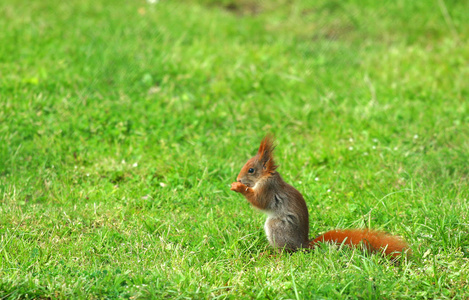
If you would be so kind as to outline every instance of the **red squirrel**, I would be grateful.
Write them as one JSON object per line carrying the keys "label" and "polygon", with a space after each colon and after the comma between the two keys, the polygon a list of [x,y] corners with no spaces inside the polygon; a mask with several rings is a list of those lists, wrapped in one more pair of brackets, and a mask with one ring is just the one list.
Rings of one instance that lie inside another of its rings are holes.
{"label": "red squirrel", "polygon": [[247,161],[237,177],[237,181],[232,183],[231,190],[242,194],[256,208],[266,213],[268,217],[264,227],[270,245],[278,250],[295,251],[300,248],[314,248],[318,242],[327,242],[352,246],[361,245],[374,252],[382,252],[386,255],[396,258],[408,249],[408,244],[399,237],[390,235],[383,232],[364,229],[333,230],[325,233],[310,241],[309,237],[309,215],[306,203],[301,193],[292,186],[285,182],[277,171],[273,156],[274,147],[272,137],[268,135],[262,141],[256,155]]}

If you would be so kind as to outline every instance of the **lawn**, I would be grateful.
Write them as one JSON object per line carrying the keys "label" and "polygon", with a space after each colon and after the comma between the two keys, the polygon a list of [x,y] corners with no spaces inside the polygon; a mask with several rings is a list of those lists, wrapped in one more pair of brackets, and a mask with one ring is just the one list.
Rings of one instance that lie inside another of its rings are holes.
{"label": "lawn", "polygon": [[[469,33],[468,2],[452,0],[414,1],[325,0],[311,1],[200,0],[163,1],[120,0],[44,1],[8,0],[0,2],[0,214],[0,298],[71,298],[390,299],[469,299]],[[263,229],[265,215],[251,208],[245,198],[229,190],[241,167],[254,153],[266,132],[276,135],[278,172],[304,195],[310,212],[310,238],[334,228],[376,228],[404,237],[410,243],[414,256],[394,266],[381,256],[364,253],[360,250],[325,245],[308,252],[277,254],[269,248]]]}

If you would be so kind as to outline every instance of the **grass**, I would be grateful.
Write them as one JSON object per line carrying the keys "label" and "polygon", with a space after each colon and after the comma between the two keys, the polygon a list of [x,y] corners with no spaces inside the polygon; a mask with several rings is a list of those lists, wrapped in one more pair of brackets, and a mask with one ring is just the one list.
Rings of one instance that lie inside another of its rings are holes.
{"label": "grass", "polygon": [[[0,298],[234,298],[299,299],[326,298],[373,299],[438,298],[467,299],[469,279],[468,186],[469,162],[469,27],[467,2],[446,0],[424,1],[260,1],[248,0],[160,1],[153,4],[142,1],[41,1],[7,0],[0,3],[0,130]],[[360,251],[326,246],[307,253],[271,256],[263,230],[264,216],[251,208],[243,197],[230,191],[228,187],[267,131],[278,137],[276,155],[282,176],[304,194],[310,211],[311,237],[334,228],[372,227],[401,235],[410,242],[415,256],[396,267],[377,255],[366,255]]]}

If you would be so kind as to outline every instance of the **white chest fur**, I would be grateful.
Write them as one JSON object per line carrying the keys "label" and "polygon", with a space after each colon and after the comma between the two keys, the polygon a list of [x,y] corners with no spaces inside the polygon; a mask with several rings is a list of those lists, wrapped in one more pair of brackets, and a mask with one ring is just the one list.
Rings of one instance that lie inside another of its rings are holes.
{"label": "white chest fur", "polygon": [[271,231],[270,232],[269,222],[271,219],[270,215],[266,220],[265,224],[264,225],[264,229],[267,237],[270,244],[272,244]]}

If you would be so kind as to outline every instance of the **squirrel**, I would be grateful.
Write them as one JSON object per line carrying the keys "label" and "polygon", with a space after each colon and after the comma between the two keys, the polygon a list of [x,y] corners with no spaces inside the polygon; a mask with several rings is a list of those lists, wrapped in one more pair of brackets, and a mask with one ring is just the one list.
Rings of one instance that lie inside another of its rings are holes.
{"label": "squirrel", "polygon": [[237,177],[237,181],[232,183],[231,190],[242,194],[256,208],[267,214],[267,218],[264,227],[269,243],[273,247],[281,251],[293,252],[301,248],[307,248],[312,249],[322,242],[326,242],[351,246],[361,246],[372,252],[380,252],[395,259],[404,253],[410,252],[408,244],[399,237],[379,231],[364,229],[350,229],[329,231],[309,241],[309,215],[305,200],[300,192],[292,186],[284,181],[281,176],[276,170],[278,166],[274,162],[273,154],[274,148],[272,136],[267,135],[262,141],[256,155],[247,161]]}

